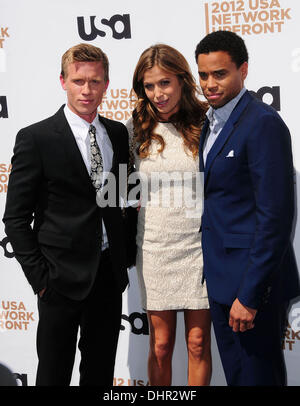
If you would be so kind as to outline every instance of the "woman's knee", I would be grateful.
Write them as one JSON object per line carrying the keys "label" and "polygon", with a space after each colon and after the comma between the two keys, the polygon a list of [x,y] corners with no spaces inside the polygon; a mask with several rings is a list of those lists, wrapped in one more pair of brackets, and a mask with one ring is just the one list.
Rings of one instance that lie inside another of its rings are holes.
{"label": "woman's knee", "polygon": [[172,355],[175,341],[176,329],[176,313],[172,311],[167,311],[163,312],[149,312],[148,315],[150,330],[150,351],[151,355],[158,359],[163,360],[168,358]]}
{"label": "woman's knee", "polygon": [[173,348],[173,340],[171,339],[156,339],[151,341],[150,349],[152,353],[155,357],[156,358],[163,361],[164,360],[169,358],[172,356]]}
{"label": "woman's knee", "polygon": [[201,332],[197,332],[197,333],[189,335],[187,342],[188,351],[191,356],[195,359],[197,360],[201,360],[207,354],[209,354],[210,350],[210,334],[205,334]]}

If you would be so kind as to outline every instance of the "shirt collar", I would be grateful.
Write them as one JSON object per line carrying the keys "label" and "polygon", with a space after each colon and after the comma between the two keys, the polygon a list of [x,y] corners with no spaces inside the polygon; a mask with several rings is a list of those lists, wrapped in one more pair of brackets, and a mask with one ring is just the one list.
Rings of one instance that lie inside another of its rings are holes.
{"label": "shirt collar", "polygon": [[215,109],[211,107],[209,108],[206,114],[210,122],[212,121],[213,117],[214,115],[214,117],[218,123],[223,124],[227,121],[232,112],[239,101],[246,91],[245,87],[242,88],[242,89],[236,97],[231,100],[223,106],[217,109]]}
{"label": "shirt collar", "polygon": [[69,108],[67,104],[66,103],[64,110],[65,115],[68,122],[73,132],[75,137],[79,137],[83,139],[84,140],[86,139],[88,135],[88,131],[91,124],[95,126],[97,130],[98,133],[101,134],[101,128],[98,116],[98,114],[97,114],[92,123],[89,123],[85,120],[80,117],[76,114]]}

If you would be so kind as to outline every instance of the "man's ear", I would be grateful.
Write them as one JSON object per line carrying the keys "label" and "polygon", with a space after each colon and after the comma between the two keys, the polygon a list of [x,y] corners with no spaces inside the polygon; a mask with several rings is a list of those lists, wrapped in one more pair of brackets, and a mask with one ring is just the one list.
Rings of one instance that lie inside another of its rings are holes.
{"label": "man's ear", "polygon": [[60,82],[63,89],[66,90],[66,86],[64,77],[61,75],[60,76]]}
{"label": "man's ear", "polygon": [[249,63],[245,62],[240,66],[240,70],[242,75],[242,79],[245,80],[248,74],[248,64]]}

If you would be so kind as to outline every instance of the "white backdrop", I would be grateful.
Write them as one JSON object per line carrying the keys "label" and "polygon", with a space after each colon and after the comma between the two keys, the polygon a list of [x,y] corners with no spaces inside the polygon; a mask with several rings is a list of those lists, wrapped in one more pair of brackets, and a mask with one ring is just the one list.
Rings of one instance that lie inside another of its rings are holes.
{"label": "white backdrop", "polygon": [[[298,199],[300,192],[300,151],[299,122],[296,108],[300,91],[300,2],[293,0],[237,0],[233,1],[189,0],[185,2],[177,0],[167,0],[148,3],[135,0],[112,0],[107,2],[94,0],[0,0],[0,212],[2,217],[5,203],[12,151],[17,131],[23,127],[52,115],[66,100],[59,81],[61,55],[70,47],[80,42],[87,42],[100,47],[107,53],[110,61],[110,84],[105,98],[100,108],[100,112],[110,118],[126,122],[133,107],[130,97],[132,75],[140,53],[154,43],[163,42],[175,47],[187,58],[196,78],[197,70],[194,55],[195,46],[205,34],[213,30],[224,29],[235,31],[245,39],[250,56],[248,77],[246,83],[247,88],[278,110],[291,130],[294,156],[295,177]],[[38,318],[36,300],[16,260],[1,222],[0,234],[0,361],[10,367],[17,376],[19,385],[34,385],[37,361],[35,346],[35,337]],[[115,385],[143,386],[147,384],[147,369],[148,335],[146,314],[141,310],[135,268],[130,270],[130,289],[124,293],[123,313],[115,372]],[[285,341],[285,355],[289,385],[299,385],[300,343],[300,303],[296,300],[292,305],[289,315],[289,325]],[[179,312],[176,344],[173,363],[174,367],[173,385],[186,385],[186,354],[182,314]],[[212,385],[226,385],[213,335],[212,351],[213,357],[213,370]],[[293,240],[298,263],[300,265],[299,241],[300,225],[296,214]],[[78,385],[78,367],[79,357],[77,356],[71,385]],[[101,323],[101,314],[106,309],[99,309],[99,316],[94,323]]]}

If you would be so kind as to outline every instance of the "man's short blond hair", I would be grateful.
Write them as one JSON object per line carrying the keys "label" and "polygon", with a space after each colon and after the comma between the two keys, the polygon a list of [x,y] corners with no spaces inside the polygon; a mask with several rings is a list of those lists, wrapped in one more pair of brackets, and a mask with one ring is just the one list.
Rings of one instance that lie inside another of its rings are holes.
{"label": "man's short blond hair", "polygon": [[75,62],[102,62],[103,67],[105,75],[105,82],[109,82],[109,62],[106,54],[99,48],[89,44],[82,44],[84,43],[73,46],[69,49],[63,54],[61,64],[61,74],[64,79],[67,77],[68,71],[68,65]]}

